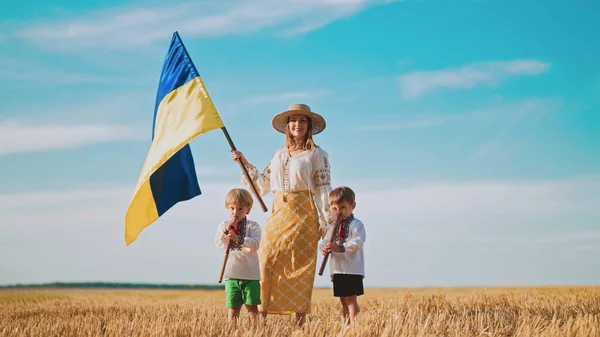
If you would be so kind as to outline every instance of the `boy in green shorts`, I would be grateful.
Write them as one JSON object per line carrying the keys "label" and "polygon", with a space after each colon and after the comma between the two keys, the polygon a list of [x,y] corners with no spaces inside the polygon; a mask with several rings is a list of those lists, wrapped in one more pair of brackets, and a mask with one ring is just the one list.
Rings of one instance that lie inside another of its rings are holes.
{"label": "boy in green shorts", "polygon": [[231,217],[231,221],[224,221],[218,225],[215,241],[217,247],[226,249],[231,239],[231,245],[229,255],[224,273],[226,296],[226,306],[229,310],[228,315],[229,321],[236,320],[244,303],[253,322],[258,314],[258,305],[261,304],[260,297],[260,272],[257,252],[261,237],[261,229],[259,223],[247,219],[253,204],[252,196],[247,190],[237,188],[230,190],[225,199],[225,204],[227,211]]}

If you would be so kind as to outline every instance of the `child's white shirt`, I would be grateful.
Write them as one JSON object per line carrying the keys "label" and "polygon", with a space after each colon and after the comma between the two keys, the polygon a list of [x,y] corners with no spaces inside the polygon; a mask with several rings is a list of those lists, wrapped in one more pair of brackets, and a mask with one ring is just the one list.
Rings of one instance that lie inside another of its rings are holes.
{"label": "child's white shirt", "polygon": [[[245,224],[240,223],[239,236],[243,239],[242,244],[232,243],[223,277],[226,280],[230,278],[249,280],[260,280],[260,270],[257,250],[258,250],[261,237],[261,229],[259,224],[254,221],[246,219]],[[218,227],[215,238],[216,247],[226,249],[229,241],[228,237],[224,233],[230,221],[223,221]]]}
{"label": "child's white shirt", "polygon": [[[364,249],[363,249],[366,238],[366,233],[363,222],[356,218],[355,217],[344,229],[347,234],[345,240],[343,240],[342,244],[345,249],[345,252],[331,252],[328,262],[331,275],[336,274],[352,274],[365,276]],[[331,226],[326,236],[319,241],[319,251],[328,243],[335,228],[335,226]]]}

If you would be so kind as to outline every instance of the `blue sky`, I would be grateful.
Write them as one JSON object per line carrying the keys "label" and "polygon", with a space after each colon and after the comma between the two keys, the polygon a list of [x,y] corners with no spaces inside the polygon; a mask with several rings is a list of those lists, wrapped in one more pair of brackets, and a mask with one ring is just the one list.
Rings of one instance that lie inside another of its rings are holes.
{"label": "blue sky", "polygon": [[[213,238],[218,222],[227,217],[221,201],[229,188],[241,186],[239,166],[230,159],[229,146],[220,130],[203,135],[191,143],[203,195],[177,206],[143,232],[129,248],[123,243],[124,216],[149,146],[156,89],[164,57],[174,30],[180,33],[237,147],[257,166],[263,168],[284,139],[269,126],[272,116],[294,102],[306,103],[326,118],[329,127],[315,139],[331,156],[333,185],[351,185],[359,194],[356,215],[367,225],[367,286],[424,286],[578,284],[597,283],[600,278],[600,71],[597,11],[600,5],[592,1],[470,1],[268,0],[246,1],[106,1],[86,2],[64,0],[7,2],[0,4],[0,284],[60,281],[94,281],[216,283],[223,253],[214,247]],[[251,216],[264,224],[267,216],[257,205]],[[327,278],[317,276],[316,285],[330,285]],[[271,196],[263,198],[270,208]]]}

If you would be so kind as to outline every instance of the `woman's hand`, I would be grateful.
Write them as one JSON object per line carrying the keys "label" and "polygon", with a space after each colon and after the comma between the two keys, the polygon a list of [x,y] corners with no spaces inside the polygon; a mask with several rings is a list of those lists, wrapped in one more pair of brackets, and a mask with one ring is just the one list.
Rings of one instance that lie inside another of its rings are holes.
{"label": "woman's hand", "polygon": [[241,159],[243,164],[245,165],[249,164],[248,163],[241,151],[236,150],[232,150],[232,157],[234,161],[238,161],[236,160]]}
{"label": "woman's hand", "polygon": [[327,231],[327,229],[325,228],[320,228],[319,231],[319,233],[322,239],[326,237]]}

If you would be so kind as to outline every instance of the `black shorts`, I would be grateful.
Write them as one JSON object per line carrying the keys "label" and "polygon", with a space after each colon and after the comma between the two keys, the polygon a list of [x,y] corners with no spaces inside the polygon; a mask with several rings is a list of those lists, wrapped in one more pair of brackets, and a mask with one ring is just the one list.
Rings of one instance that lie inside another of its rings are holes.
{"label": "black shorts", "polygon": [[335,274],[332,276],[334,296],[338,297],[359,296],[364,294],[363,281],[363,275],[341,274]]}

